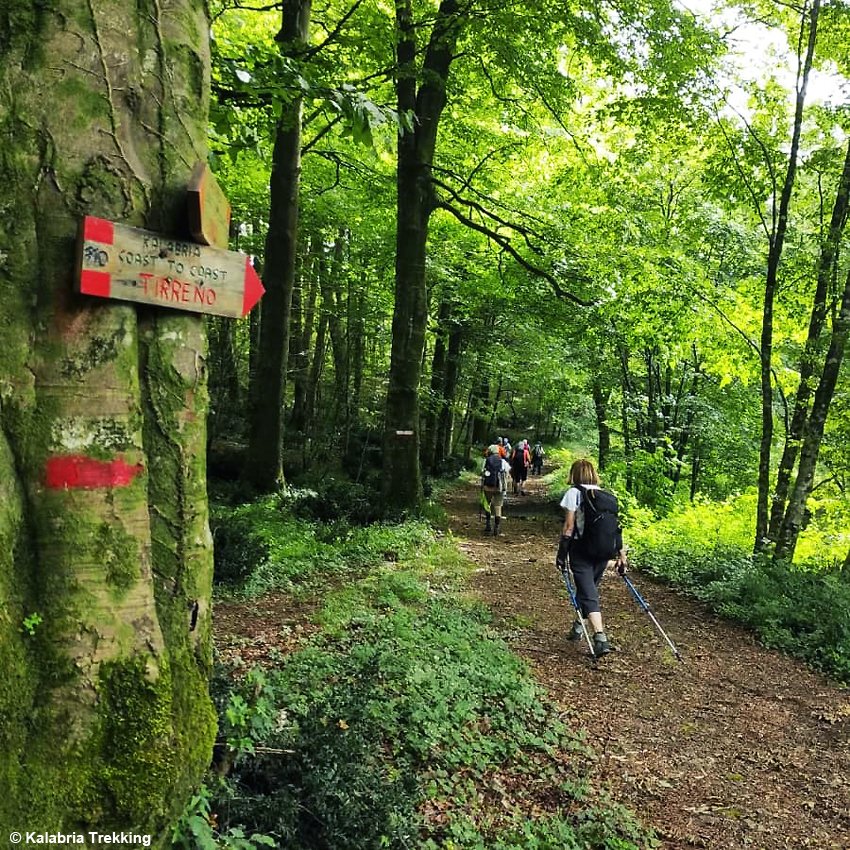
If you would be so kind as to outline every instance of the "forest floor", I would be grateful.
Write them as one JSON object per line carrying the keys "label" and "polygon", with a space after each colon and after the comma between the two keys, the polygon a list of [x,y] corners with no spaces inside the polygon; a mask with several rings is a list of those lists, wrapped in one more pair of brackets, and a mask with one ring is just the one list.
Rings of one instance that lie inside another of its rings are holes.
{"label": "forest floor", "polygon": [[[639,815],[657,833],[663,849],[850,850],[850,694],[794,660],[759,646],[750,633],[718,618],[699,605],[637,572],[631,575],[684,659],[677,661],[614,571],[604,579],[601,592],[603,615],[614,652],[597,662],[590,657],[586,643],[565,640],[574,613],[553,559],[562,520],[541,479],[529,479],[527,496],[509,496],[500,537],[485,536],[478,512],[478,489],[470,485],[452,490],[444,502],[458,546],[476,565],[469,591],[491,609],[501,633],[577,729],[584,729],[596,756],[588,763],[588,778]],[[217,603],[214,618],[217,648],[224,659],[236,655],[249,666],[267,659],[272,649],[286,654],[316,627],[309,622],[316,604],[296,604],[281,593],[255,601]]]}
{"label": "forest floor", "polygon": [[456,489],[445,502],[452,530],[465,554],[479,565],[472,580],[472,591],[492,610],[514,652],[525,659],[549,694],[585,732],[597,755],[590,778],[609,787],[612,794],[654,828],[665,850],[753,848],[757,850],[850,849],[850,694],[792,659],[757,645],[751,633],[719,619],[700,605],[636,572],[631,577],[684,658],[680,664],[612,569],[602,582],[601,599],[606,630],[615,652],[595,662],[585,641],[570,643],[565,637],[575,616],[554,559],[563,516],[539,479],[529,479],[525,496],[509,496],[500,537],[484,536],[478,514],[477,488]]}

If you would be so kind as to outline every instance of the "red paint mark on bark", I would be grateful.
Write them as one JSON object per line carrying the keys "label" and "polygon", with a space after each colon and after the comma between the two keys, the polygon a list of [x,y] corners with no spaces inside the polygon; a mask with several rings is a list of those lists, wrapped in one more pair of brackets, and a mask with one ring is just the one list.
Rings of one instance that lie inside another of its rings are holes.
{"label": "red paint mark on bark", "polygon": [[84,294],[103,297],[109,297],[111,290],[111,275],[107,273],[93,270],[82,270],[80,277],[80,292]]}
{"label": "red paint mark on bark", "polygon": [[114,240],[114,226],[113,222],[101,218],[86,216],[84,224],[84,240],[96,242],[103,244],[113,244]]}
{"label": "red paint mark on bark", "polygon": [[128,486],[144,469],[142,464],[130,465],[120,458],[109,461],[104,461],[80,455],[68,455],[49,458],[46,465],[45,482],[47,487],[53,489],[92,489]]}

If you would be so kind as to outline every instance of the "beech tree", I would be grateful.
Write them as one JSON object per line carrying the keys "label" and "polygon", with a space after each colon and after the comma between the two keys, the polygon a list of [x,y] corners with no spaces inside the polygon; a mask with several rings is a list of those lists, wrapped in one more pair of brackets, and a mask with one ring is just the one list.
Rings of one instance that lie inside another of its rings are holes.
{"label": "beech tree", "polygon": [[92,2],[11,0],[0,11],[0,306],[0,662],[3,674],[0,690],[0,835],[16,829],[56,832],[121,829],[157,835],[183,805],[209,763],[216,719],[207,693],[211,656],[209,607],[212,564],[205,481],[206,343],[203,319],[181,313],[96,299],[74,293],[78,223],[86,214],[186,239],[186,190],[193,164],[205,158],[209,84],[208,23],[201,0],[142,5]]}
{"label": "beech tree", "polygon": [[[267,292],[261,312],[257,367],[252,374],[250,402],[250,434],[246,470],[247,479],[262,490],[271,490],[283,480],[282,455],[282,411],[289,342],[289,321],[295,280],[301,158],[301,127],[302,97],[291,96],[281,110],[276,130],[270,186],[269,225],[265,247],[263,277]],[[281,5],[282,23],[278,39],[283,58],[296,59],[305,49],[309,33],[311,0],[285,0]]]}

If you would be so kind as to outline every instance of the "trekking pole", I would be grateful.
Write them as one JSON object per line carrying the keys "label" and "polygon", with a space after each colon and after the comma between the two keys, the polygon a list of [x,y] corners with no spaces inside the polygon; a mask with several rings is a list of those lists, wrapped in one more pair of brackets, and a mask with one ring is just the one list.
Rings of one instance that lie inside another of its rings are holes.
{"label": "trekking pole", "polygon": [[652,611],[649,604],[643,597],[628,577],[624,573],[621,576],[636,602],[647,614],[676,657],[680,662],[684,661],[679,651],[675,645],[665,632]]}
{"label": "trekking pole", "polygon": [[592,657],[596,660],[596,656],[594,652],[592,642],[583,617],[576,593],[569,578],[569,572],[570,568],[566,563],[562,570],[556,562],[556,567],[561,574],[564,581],[573,606],[582,628],[583,633]]}

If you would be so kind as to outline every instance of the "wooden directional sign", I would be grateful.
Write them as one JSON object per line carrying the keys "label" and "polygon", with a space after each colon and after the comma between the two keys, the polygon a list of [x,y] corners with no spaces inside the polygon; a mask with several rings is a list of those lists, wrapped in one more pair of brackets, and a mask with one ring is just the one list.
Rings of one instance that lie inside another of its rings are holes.
{"label": "wooden directional sign", "polygon": [[203,244],[226,248],[228,244],[229,230],[231,215],[231,206],[207,164],[200,161],[193,170],[188,190],[188,208],[189,228],[194,240]]}
{"label": "wooden directional sign", "polygon": [[143,303],[183,310],[232,317],[245,316],[261,298],[265,290],[247,255],[174,239],[157,233],[122,225],[100,218],[87,217],[80,223],[78,292],[88,295]]}

